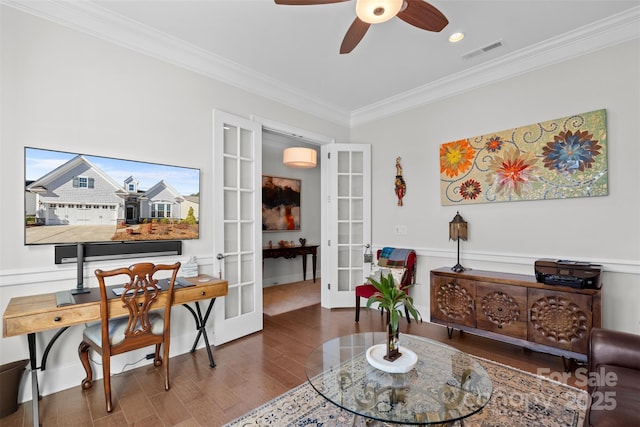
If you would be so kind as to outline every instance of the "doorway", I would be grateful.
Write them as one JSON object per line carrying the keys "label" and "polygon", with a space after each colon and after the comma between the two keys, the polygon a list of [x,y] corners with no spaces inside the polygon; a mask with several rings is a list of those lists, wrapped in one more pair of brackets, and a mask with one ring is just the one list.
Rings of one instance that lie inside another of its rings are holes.
{"label": "doorway", "polygon": [[[300,185],[299,228],[292,230],[262,230],[262,247],[278,247],[282,245],[299,246],[302,238],[306,245],[319,245],[321,237],[321,171],[320,146],[301,137],[295,137],[289,134],[269,129],[263,129],[262,140],[262,176],[272,177],[276,180],[284,179]],[[311,280],[312,274],[312,255],[300,255],[293,258],[284,257],[263,259],[262,279],[263,287],[263,310],[266,315],[276,315],[320,302],[320,286],[322,274],[320,267],[320,253],[318,253],[316,276],[316,281]],[[315,149],[318,155],[318,163],[316,167],[307,169],[291,168],[283,165],[283,150],[294,146]],[[304,276],[301,256],[307,256],[306,281]],[[263,213],[267,208],[263,204]]]}

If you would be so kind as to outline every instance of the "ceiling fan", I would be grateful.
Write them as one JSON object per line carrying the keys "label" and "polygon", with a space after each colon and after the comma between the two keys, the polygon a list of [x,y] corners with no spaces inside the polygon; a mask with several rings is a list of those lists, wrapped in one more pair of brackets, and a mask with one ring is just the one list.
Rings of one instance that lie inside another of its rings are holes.
{"label": "ceiling fan", "polygon": [[[340,47],[340,53],[345,54],[352,51],[362,39],[371,25],[387,21],[395,16],[414,26],[428,31],[439,32],[448,24],[448,20],[438,9],[422,0],[356,0],[356,17],[347,32]],[[314,5],[344,2],[349,0],[274,0],[277,5]]]}

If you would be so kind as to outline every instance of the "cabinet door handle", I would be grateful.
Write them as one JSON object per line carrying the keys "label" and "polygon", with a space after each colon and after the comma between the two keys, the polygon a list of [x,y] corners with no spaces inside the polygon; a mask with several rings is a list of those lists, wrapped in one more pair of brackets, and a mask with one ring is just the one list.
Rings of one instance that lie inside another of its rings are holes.
{"label": "cabinet door handle", "polygon": [[62,320],[61,317],[57,316],[54,318],[55,323],[56,322],[58,322]]}

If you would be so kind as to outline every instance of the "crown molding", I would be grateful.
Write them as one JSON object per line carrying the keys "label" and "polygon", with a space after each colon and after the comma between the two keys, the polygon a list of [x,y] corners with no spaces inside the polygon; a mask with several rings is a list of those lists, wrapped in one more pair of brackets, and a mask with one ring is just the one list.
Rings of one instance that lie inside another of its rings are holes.
{"label": "crown molding", "polygon": [[640,38],[640,6],[604,19],[501,57],[493,61],[476,66],[464,71],[369,105],[353,111],[350,123],[352,127],[393,115],[477,88],[488,85],[574,58],[630,40]]}
{"label": "crown molding", "polygon": [[352,111],[346,110],[326,102],[277,80],[149,27],[111,12],[91,2],[46,0],[32,1],[10,0],[0,0],[2,4],[62,25],[106,41],[208,77],[340,125],[352,127],[393,115],[477,88],[504,80],[640,37],[640,6],[501,57],[489,63],[482,64],[444,78]]}
{"label": "crown molding", "polygon": [[120,46],[205,76],[241,89],[249,93],[261,96],[343,126],[349,126],[350,112],[339,107],[323,101],[277,80],[179,39],[130,19],[116,14],[91,2],[75,1],[41,0],[37,1],[1,0],[2,4]]}

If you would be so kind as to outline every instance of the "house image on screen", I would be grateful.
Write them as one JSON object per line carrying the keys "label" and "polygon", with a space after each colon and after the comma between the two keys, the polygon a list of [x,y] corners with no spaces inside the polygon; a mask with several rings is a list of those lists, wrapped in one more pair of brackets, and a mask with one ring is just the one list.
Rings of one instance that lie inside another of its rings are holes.
{"label": "house image on screen", "polygon": [[27,202],[26,211],[35,211],[36,222],[43,225],[116,225],[122,222],[133,224],[146,220],[163,219],[183,219],[181,204],[186,200],[169,184],[163,179],[144,192],[138,188],[139,183],[134,176],[128,176],[121,185],[82,155],[78,155],[25,187],[27,192],[35,195],[26,198]]}

